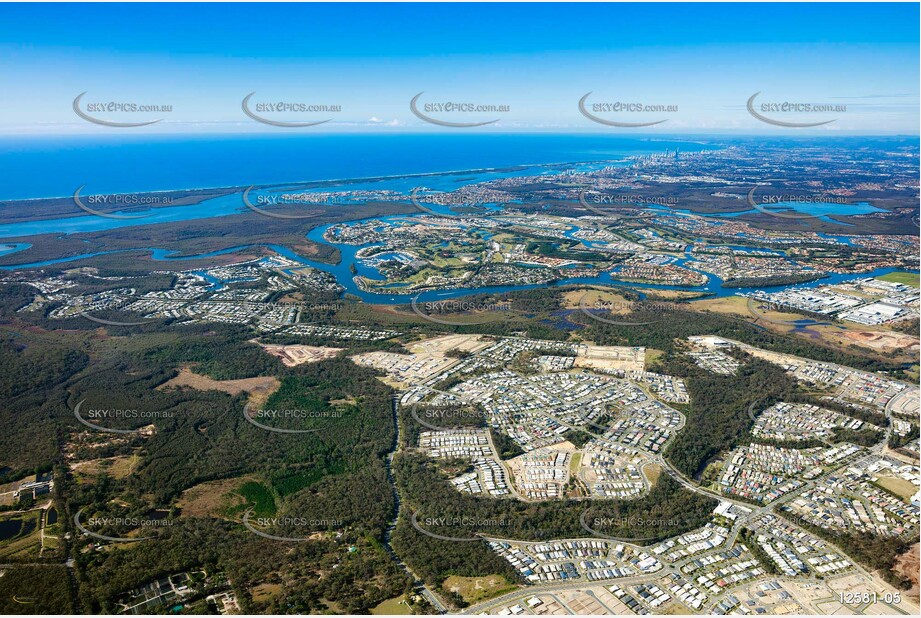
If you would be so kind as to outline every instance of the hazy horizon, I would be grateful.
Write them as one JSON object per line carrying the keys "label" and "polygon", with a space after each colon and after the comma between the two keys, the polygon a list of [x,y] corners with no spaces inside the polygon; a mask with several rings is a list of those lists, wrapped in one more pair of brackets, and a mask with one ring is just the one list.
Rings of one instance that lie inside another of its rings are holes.
{"label": "hazy horizon", "polygon": [[[7,110],[0,122],[0,135],[113,133],[278,133],[544,132],[633,134],[636,127],[606,126],[584,114],[579,105],[603,120],[655,125],[642,128],[654,134],[853,135],[919,134],[918,4],[759,4],[594,4],[482,5],[382,4],[222,6],[219,13],[206,5],[85,4],[81,5],[0,5],[0,103]],[[257,113],[269,121],[321,123],[307,127],[266,126],[240,109],[251,93],[250,108],[281,103],[336,110]],[[117,129],[78,116],[73,107],[103,109],[86,114],[99,120],[157,122],[148,126]],[[165,112],[106,113],[109,102],[170,108]],[[839,112],[763,112],[785,104],[841,107]],[[445,103],[466,104],[505,111],[424,112]],[[822,125],[792,128],[758,120],[746,107],[752,97],[755,111],[779,121]],[[671,111],[598,112],[596,108],[621,103]],[[485,126],[443,127],[438,120],[473,124],[494,122]],[[435,121],[422,119],[409,106],[417,95],[419,110]]]}

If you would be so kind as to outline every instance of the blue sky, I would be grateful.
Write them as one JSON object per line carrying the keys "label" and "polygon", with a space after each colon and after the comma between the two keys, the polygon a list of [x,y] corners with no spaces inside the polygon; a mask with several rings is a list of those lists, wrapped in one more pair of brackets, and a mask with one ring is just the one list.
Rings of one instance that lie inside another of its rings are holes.
{"label": "blue sky", "polygon": [[[341,106],[341,112],[261,114],[284,121],[333,120],[324,125],[294,131],[578,131],[631,133],[632,129],[595,124],[578,112],[578,99],[592,91],[588,103],[623,102],[672,107],[670,112],[598,112],[597,116],[621,122],[668,121],[643,131],[670,133],[824,133],[919,133],[919,5],[911,3],[839,4],[349,4],[327,5],[269,4],[128,4],[0,5],[0,133],[109,133],[120,130],[83,121],[71,110],[75,96],[87,91],[83,101],[171,105],[170,113],[94,114],[100,118],[119,121],[164,120],[133,132],[285,132],[246,118],[241,109],[241,98],[255,91],[253,103],[274,101]],[[456,102],[509,106],[503,113],[429,113],[438,120],[473,122],[499,119],[499,123],[475,129],[450,129],[423,122],[409,110],[410,99],[425,90],[421,103]],[[785,129],[754,119],[746,110],[746,99],[759,90],[758,104],[783,102],[845,105],[833,113],[766,113],[770,117],[794,122],[836,120],[815,129]]]}

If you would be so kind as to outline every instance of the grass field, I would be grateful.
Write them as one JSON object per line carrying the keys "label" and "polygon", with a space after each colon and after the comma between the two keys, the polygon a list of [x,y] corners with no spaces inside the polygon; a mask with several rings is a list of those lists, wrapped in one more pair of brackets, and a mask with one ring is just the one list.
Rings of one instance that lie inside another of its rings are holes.
{"label": "grass field", "polygon": [[259,603],[269,602],[274,598],[280,595],[283,589],[281,584],[263,583],[254,587],[251,591],[253,601]]}
{"label": "grass field", "polygon": [[881,476],[877,479],[876,484],[893,494],[907,501],[919,490],[912,482],[898,477],[888,476]]}
{"label": "grass field", "polygon": [[656,364],[656,361],[665,353],[661,350],[651,348],[647,348],[645,354],[645,358],[644,363],[647,371]]}
{"label": "grass field", "polygon": [[247,500],[236,490],[247,482],[254,481],[256,476],[247,476],[204,482],[185,490],[177,503],[183,517],[232,517],[232,514],[245,510]]}
{"label": "grass field", "polygon": [[576,475],[581,464],[582,456],[582,451],[577,451],[572,454],[570,465],[570,475]]}
{"label": "grass field", "polygon": [[412,613],[410,608],[405,602],[405,595],[384,601],[369,611],[373,615],[408,615]]}
{"label": "grass field", "polygon": [[687,300],[703,298],[707,296],[707,293],[703,292],[699,292],[682,290],[656,290],[647,293],[647,299],[651,301],[660,300]]}
{"label": "grass field", "polygon": [[893,272],[876,278],[881,280],[896,283],[900,283],[917,288],[921,287],[921,275],[916,273],[902,272]]}
{"label": "grass field", "polygon": [[443,585],[443,589],[457,593],[467,602],[472,604],[501,595],[513,590],[517,587],[510,583],[502,575],[490,575],[481,577],[468,577],[452,576],[446,579]]}
{"label": "grass field", "polygon": [[644,473],[648,480],[651,486],[653,486],[656,484],[662,473],[662,467],[657,464],[648,464],[642,468],[642,472]]}
{"label": "grass field", "polygon": [[629,313],[633,303],[620,294],[606,289],[596,288],[580,288],[565,292],[562,297],[564,306],[568,308],[584,308],[589,309],[603,307],[609,310],[612,314],[621,315]]}
{"label": "grass field", "polygon": [[129,456],[117,456],[112,458],[112,462],[109,468],[109,473],[116,479],[122,479],[128,477],[134,470],[141,461],[141,456],[137,454],[133,454]]}

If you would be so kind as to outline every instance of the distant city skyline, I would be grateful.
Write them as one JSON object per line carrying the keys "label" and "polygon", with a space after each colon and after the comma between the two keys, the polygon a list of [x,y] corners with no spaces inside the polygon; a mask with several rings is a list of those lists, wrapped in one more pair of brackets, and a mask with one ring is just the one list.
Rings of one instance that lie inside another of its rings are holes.
{"label": "distant city skyline", "polygon": [[[756,135],[919,134],[919,5],[912,3],[806,4],[524,4],[154,5],[128,4],[0,5],[0,135],[189,133],[378,132],[587,132],[629,136],[636,133]],[[169,107],[155,112],[111,113],[109,102]],[[446,112],[439,106],[446,102],[489,106],[489,111]],[[328,111],[272,111],[273,103],[326,106]],[[612,110],[609,105],[622,102],[665,111]],[[117,129],[104,122],[154,122],[148,126]],[[249,109],[265,123],[247,115],[240,104],[252,92]],[[86,92],[77,106],[98,124],[74,112],[74,99]],[[805,105],[825,105],[830,111],[804,112]],[[283,127],[283,123],[313,124],[317,126]],[[415,111],[409,101],[421,93]],[[490,123],[477,127],[445,126]]]}

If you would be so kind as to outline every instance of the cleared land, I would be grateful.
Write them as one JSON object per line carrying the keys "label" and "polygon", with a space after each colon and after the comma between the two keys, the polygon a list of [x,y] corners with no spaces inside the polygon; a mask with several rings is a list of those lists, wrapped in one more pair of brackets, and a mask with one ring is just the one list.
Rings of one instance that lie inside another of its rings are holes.
{"label": "cleared land", "polygon": [[562,295],[562,302],[564,307],[572,309],[587,308],[585,309],[602,308],[608,309],[613,314],[629,314],[632,303],[623,296],[615,292],[603,289],[591,288],[568,291]]}
{"label": "cleared land", "polygon": [[474,603],[492,598],[515,590],[516,586],[510,583],[502,575],[489,575],[481,577],[468,577],[452,576],[446,579],[443,584],[444,589],[458,594],[469,603]]}
{"label": "cleared land", "polygon": [[335,357],[343,348],[332,348],[302,345],[290,345],[260,344],[267,353],[280,359],[285,366],[292,367],[307,363],[314,363]]}
{"label": "cleared land", "polygon": [[644,466],[642,469],[643,474],[645,475],[651,486],[655,485],[661,476],[663,469],[661,465],[651,463]]}
{"label": "cleared land", "polygon": [[356,364],[384,371],[387,375],[387,379],[381,379],[386,383],[401,388],[422,382],[431,376],[439,374],[458,362],[456,359],[430,353],[414,354],[399,354],[388,352],[367,352],[350,357]]}
{"label": "cleared land", "polygon": [[906,577],[912,582],[912,586],[910,590],[906,591],[906,596],[917,604],[919,600],[919,576],[918,564],[921,559],[921,546],[916,542],[908,551],[898,557],[894,569],[898,573]]}
{"label": "cleared land", "polygon": [[857,345],[880,356],[894,354],[901,361],[908,362],[915,358],[919,349],[919,338],[883,328],[872,329],[860,324],[845,322],[837,322],[830,318],[818,320],[827,324],[811,324],[799,326],[784,323],[811,319],[804,315],[791,312],[782,312],[762,308],[758,310],[759,316],[753,315],[748,306],[748,299],[737,296],[695,301],[690,307],[699,310],[738,316],[757,323],[767,329],[775,332],[800,336],[825,345],[844,350],[853,345]]}
{"label": "cleared land", "polygon": [[890,401],[889,406],[890,411],[894,414],[911,419],[917,419],[919,411],[919,403],[917,390],[911,389],[897,395]]}
{"label": "cleared land", "polygon": [[242,503],[243,499],[233,492],[246,482],[256,480],[252,475],[234,478],[211,481],[196,485],[183,492],[176,504],[181,510],[181,517],[223,517],[228,510]]}
{"label": "cleared land", "polygon": [[115,456],[108,458],[95,459],[72,463],[69,468],[77,474],[87,476],[107,475],[117,480],[123,479],[130,475],[140,461],[140,456],[136,455],[128,455],[126,456]]}
{"label": "cleared land", "polygon": [[919,345],[919,339],[906,334],[894,332],[866,331],[865,330],[853,331],[849,330],[842,333],[843,338],[858,345],[880,351],[886,351],[902,349],[917,349]]}
{"label": "cleared land", "polygon": [[232,380],[219,381],[193,372],[187,367],[183,367],[177,376],[158,387],[160,389],[187,387],[197,390],[218,390],[232,395],[236,395],[242,392],[247,392],[254,395],[262,395],[266,397],[277,389],[280,384],[277,378],[269,376]]}
{"label": "cleared land", "polygon": [[637,347],[605,346],[588,345],[584,352],[580,352],[575,361],[575,366],[579,367],[606,370],[643,371],[645,364],[645,348]]}
{"label": "cleared land", "polygon": [[483,335],[473,334],[460,334],[456,335],[448,335],[411,343],[407,347],[411,353],[420,354],[429,354],[435,356],[443,356],[453,350],[474,353],[491,345],[491,342],[485,341]]}

